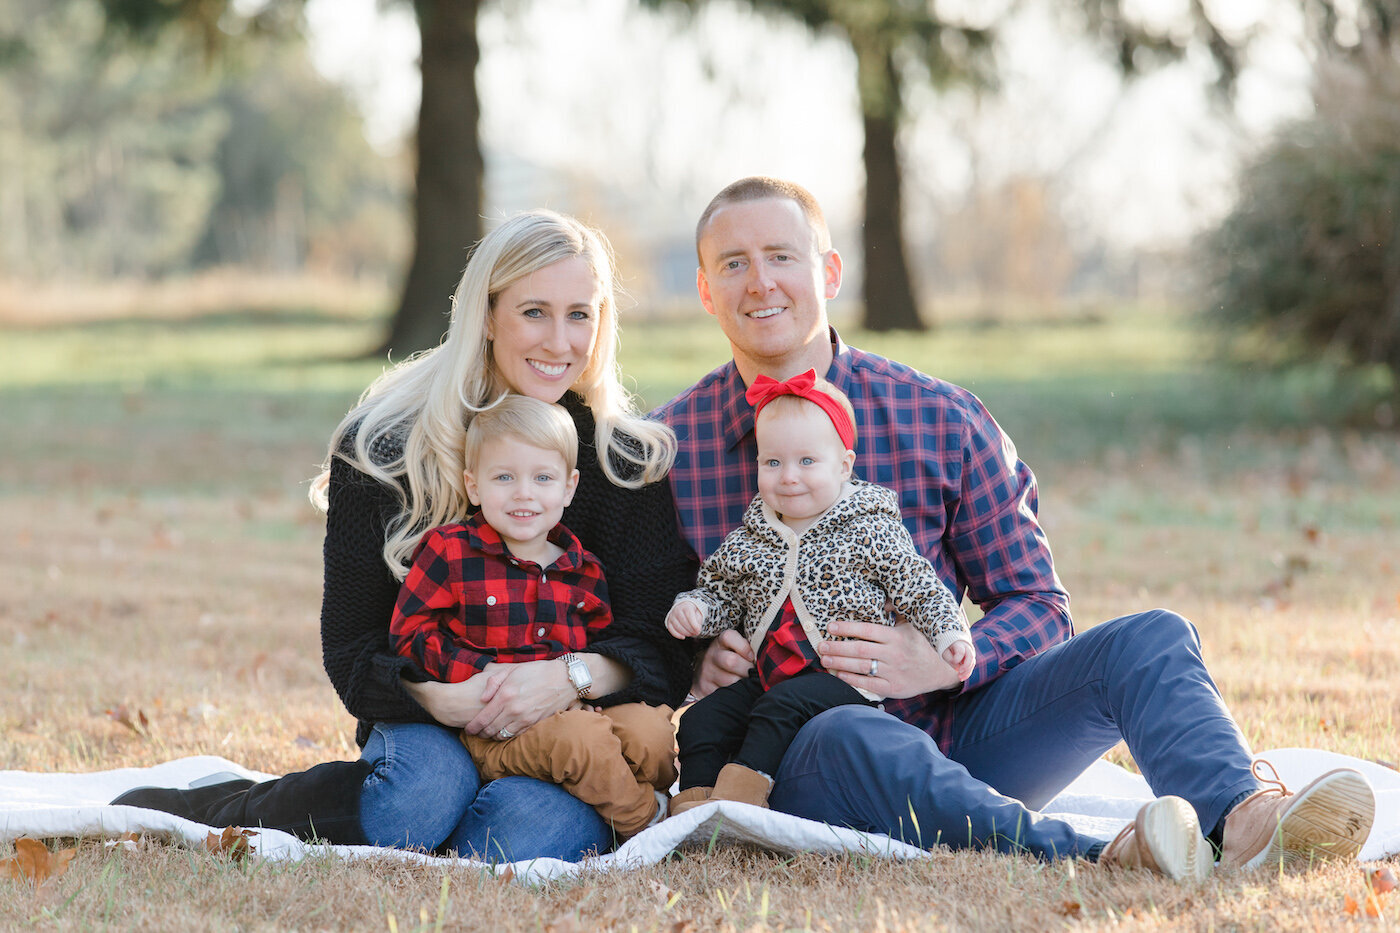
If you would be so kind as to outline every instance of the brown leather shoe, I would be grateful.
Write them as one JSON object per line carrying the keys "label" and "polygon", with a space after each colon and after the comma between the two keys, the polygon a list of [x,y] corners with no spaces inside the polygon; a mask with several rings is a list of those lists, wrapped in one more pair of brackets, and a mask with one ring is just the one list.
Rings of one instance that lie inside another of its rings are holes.
{"label": "brown leather shoe", "polygon": [[728,800],[746,803],[766,808],[768,798],[773,782],[771,778],[757,771],[736,763],[731,762],[721,769],[710,797],[711,800]]}
{"label": "brown leather shoe", "polygon": [[680,791],[669,801],[668,816],[672,817],[702,804],[709,800],[713,789],[711,787],[697,786]]}
{"label": "brown leather shoe", "polygon": [[[1365,776],[1352,769],[1338,769],[1323,774],[1296,793],[1290,793],[1268,761],[1259,760],[1252,767],[1255,778],[1269,785],[1247,798],[1227,814],[1223,834],[1222,865],[1231,868],[1253,868],[1263,865],[1303,866],[1324,860],[1355,859],[1370,833],[1375,813],[1375,795]],[[1273,778],[1264,778],[1259,767],[1266,766]]]}
{"label": "brown leather shoe", "polygon": [[1209,876],[1212,866],[1209,847],[1202,836],[1195,810],[1180,797],[1166,796],[1142,806],[1133,822],[1126,826],[1102,851],[1098,860],[1100,864],[1125,868],[1140,868],[1158,873],[1179,881],[1202,881]]}

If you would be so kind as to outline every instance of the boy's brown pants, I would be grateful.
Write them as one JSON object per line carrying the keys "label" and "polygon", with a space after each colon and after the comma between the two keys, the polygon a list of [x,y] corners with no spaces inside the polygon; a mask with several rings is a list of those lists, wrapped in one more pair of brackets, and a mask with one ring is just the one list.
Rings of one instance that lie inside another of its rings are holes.
{"label": "boy's brown pants", "polygon": [[607,708],[599,712],[581,709],[561,711],[504,742],[462,733],[461,737],[484,782],[507,776],[527,776],[557,784],[579,799],[591,805],[624,837],[636,834],[648,824],[658,809],[653,789],[667,790],[677,778],[674,761],[674,733],[670,707],[631,703]]}

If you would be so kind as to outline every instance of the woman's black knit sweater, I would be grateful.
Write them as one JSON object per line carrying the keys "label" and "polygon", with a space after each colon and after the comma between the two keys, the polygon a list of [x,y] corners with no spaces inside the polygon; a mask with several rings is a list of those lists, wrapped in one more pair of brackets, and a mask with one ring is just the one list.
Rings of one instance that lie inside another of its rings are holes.
{"label": "woman's black knit sweater", "polygon": [[[693,586],[697,565],[680,535],[669,485],[663,481],[633,490],[613,485],[602,470],[593,441],[595,423],[591,412],[578,395],[569,392],[561,402],[574,420],[580,439],[578,463],[581,482],[562,520],[603,563],[615,621],[589,650],[625,663],[634,674],[628,687],[597,702],[603,706],[636,701],[679,705],[690,686],[691,649],[666,631],[663,620],[676,594]],[[321,625],[324,668],[347,709],[358,719],[357,740],[363,746],[373,722],[434,721],[403,687],[402,678],[414,681],[430,680],[411,660],[395,654],[388,630],[399,587],[382,559],[387,523],[400,509],[395,491],[355,469],[341,457],[333,457],[330,470]],[[396,458],[400,451],[377,446],[371,453],[386,462]]]}

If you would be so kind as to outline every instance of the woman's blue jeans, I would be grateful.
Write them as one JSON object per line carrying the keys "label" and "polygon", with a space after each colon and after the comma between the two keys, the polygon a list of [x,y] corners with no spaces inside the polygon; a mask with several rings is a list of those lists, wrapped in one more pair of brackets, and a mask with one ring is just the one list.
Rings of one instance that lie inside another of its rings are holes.
{"label": "woman's blue jeans", "polygon": [[592,853],[609,851],[613,843],[612,831],[592,807],[577,800],[560,787],[531,778],[509,777],[483,784],[457,730],[424,723],[376,723],[360,757],[374,766],[363,787],[360,804],[360,819],[365,836],[374,844],[472,856],[499,863],[544,857],[576,861]]}

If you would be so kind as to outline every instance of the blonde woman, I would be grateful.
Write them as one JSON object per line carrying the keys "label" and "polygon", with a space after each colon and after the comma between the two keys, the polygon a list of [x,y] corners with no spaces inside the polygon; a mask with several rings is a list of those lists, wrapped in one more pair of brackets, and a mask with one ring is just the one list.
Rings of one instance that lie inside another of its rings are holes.
{"label": "blonde woman", "polygon": [[[483,785],[457,733],[506,738],[578,702],[679,704],[692,675],[685,647],[667,636],[662,622],[676,593],[693,585],[695,565],[678,532],[666,475],[676,452],[671,430],[641,418],[619,380],[613,262],[603,236],[571,217],[537,210],[510,217],[478,243],[454,296],[450,328],[443,344],[399,364],[373,383],[333,433],[325,471],[313,485],[312,498],[327,509],[322,627],[324,667],[347,709],[358,718],[359,761],[328,763],[263,784],[233,781],[190,789],[137,789],[113,802],[172,812],[211,825],[260,825],[337,843],[393,845],[511,860],[539,857],[574,859],[612,846],[612,832],[593,809],[555,785],[512,776]],[[463,484],[462,442],[471,416],[510,392],[564,405],[578,429],[580,484],[563,520],[605,567],[615,622],[590,652],[553,660],[489,666],[485,674],[457,684],[434,682],[393,649],[388,628],[399,588],[422,532],[471,512]]]}

